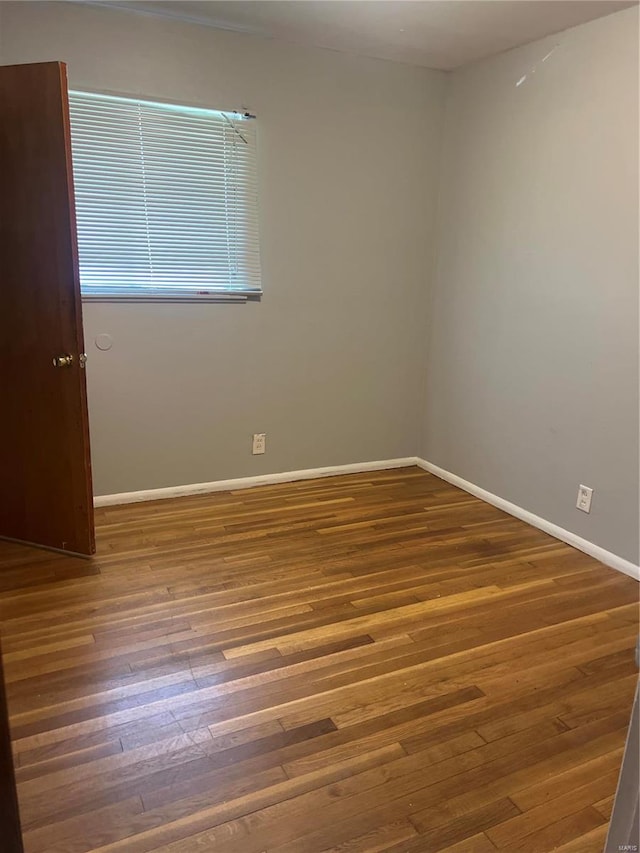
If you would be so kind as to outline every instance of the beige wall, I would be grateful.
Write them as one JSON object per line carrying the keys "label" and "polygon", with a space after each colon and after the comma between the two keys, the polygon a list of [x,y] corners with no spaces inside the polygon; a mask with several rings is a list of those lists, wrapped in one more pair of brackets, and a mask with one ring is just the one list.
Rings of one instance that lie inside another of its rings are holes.
{"label": "beige wall", "polygon": [[[638,20],[636,7],[454,72],[448,90],[440,197],[438,257],[430,315],[430,334],[422,454],[428,460],[631,561],[638,562]],[[591,515],[574,508],[579,483],[595,488]]]}
{"label": "beige wall", "polygon": [[[431,238],[445,74],[323,50],[307,49],[142,15],[72,4],[2,3],[2,63],[66,60],[72,86],[128,92],[230,109],[244,104],[259,116],[264,297],[259,305],[85,305],[92,446],[96,494],[101,494],[412,455],[417,451],[420,429],[419,392],[424,365],[424,304],[433,242]],[[251,433],[267,432],[267,454],[251,456]],[[99,332],[113,335],[114,348],[103,354],[92,343]]]}

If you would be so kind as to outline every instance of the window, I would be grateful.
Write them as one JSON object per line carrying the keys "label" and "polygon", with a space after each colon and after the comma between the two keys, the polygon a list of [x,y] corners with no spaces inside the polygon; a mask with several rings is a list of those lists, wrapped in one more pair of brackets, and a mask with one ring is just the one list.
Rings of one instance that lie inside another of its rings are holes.
{"label": "window", "polygon": [[76,91],[69,94],[81,288],[83,298],[123,300],[242,300],[261,293],[258,235],[255,122],[251,116]]}

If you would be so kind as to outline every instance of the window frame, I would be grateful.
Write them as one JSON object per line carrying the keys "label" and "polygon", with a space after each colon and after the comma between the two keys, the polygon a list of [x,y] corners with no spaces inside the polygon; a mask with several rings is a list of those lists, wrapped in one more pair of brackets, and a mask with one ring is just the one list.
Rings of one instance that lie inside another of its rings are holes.
{"label": "window frame", "polygon": [[[260,267],[260,289],[235,290],[211,290],[207,293],[169,291],[165,293],[157,292],[144,292],[143,287],[133,287],[127,291],[117,292],[116,286],[113,293],[94,293],[83,291],[80,273],[80,294],[82,302],[132,304],[155,303],[183,304],[200,303],[218,303],[227,304],[253,302],[260,302],[263,296],[262,281],[262,270]],[[218,113],[225,113],[231,116],[242,116],[248,120],[255,120],[256,116],[248,109],[244,107],[231,109],[215,108],[205,103],[154,96],[146,94],[94,88],[85,86],[69,87],[69,96],[76,94],[102,96],[126,99],[132,101],[145,102],[155,105]],[[258,250],[260,259],[260,236],[259,171],[256,186],[256,215],[258,230]],[[72,157],[72,172],[74,200],[76,183]],[[256,139],[256,170],[259,170],[259,158],[258,145]],[[69,139],[72,146],[73,134],[71,119],[69,125]],[[79,274],[80,270],[79,251],[76,246]]]}

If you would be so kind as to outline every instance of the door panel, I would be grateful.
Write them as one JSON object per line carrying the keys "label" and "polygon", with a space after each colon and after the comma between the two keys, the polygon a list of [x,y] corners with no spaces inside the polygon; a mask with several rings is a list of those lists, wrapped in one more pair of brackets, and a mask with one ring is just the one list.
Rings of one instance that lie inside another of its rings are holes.
{"label": "door panel", "polygon": [[[0,67],[0,165],[2,192],[0,234],[0,463],[0,536],[84,554],[95,552],[85,369],[80,357],[84,350],[74,207],[66,71],[62,62]],[[54,358],[66,355],[73,357],[69,366],[54,366]]]}

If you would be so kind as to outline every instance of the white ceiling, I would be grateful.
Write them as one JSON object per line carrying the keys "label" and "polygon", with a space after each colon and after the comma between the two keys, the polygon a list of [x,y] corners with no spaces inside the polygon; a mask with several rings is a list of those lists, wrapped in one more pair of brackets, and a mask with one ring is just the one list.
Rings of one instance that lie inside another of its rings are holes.
{"label": "white ceiling", "polygon": [[495,0],[234,0],[223,2],[216,0],[102,0],[100,4],[189,21],[222,29],[255,34],[301,44],[322,47],[439,69],[448,70],[636,4],[638,0]]}

